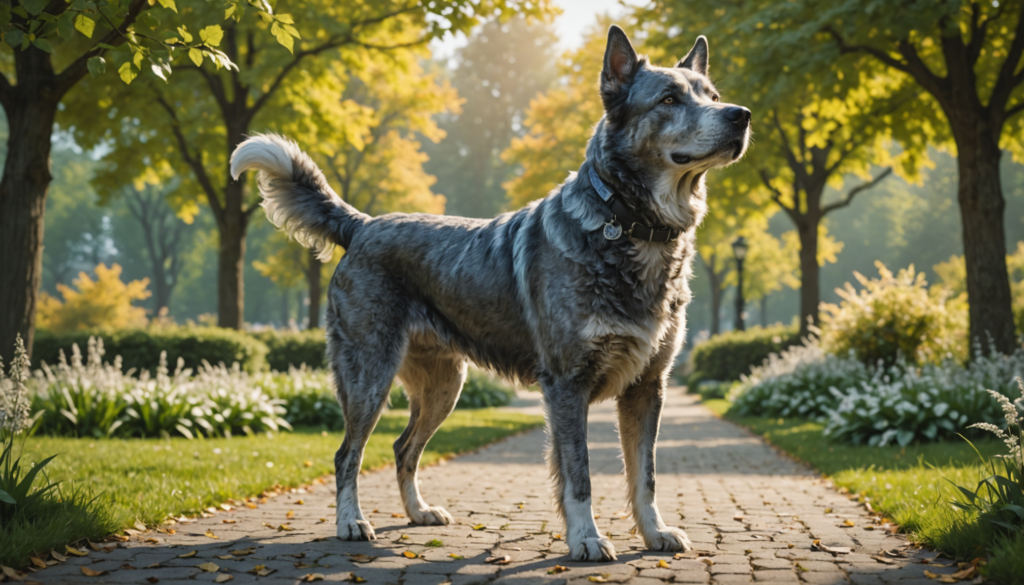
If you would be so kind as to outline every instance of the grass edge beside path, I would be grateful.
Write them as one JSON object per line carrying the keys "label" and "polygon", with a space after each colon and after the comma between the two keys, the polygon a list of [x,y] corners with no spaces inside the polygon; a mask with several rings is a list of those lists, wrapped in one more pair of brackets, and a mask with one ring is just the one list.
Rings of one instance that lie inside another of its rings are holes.
{"label": "grass edge beside path", "polygon": [[[150,526],[159,525],[170,516],[198,515],[207,507],[255,496],[275,486],[299,487],[334,472],[334,455],[342,441],[343,433],[312,429],[298,429],[293,433],[224,439],[79,439],[35,436],[26,441],[24,460],[37,462],[50,455],[61,453],[46,467],[51,481],[64,481],[65,490],[95,496],[95,517],[40,530],[42,523],[25,526],[0,526],[0,564],[16,567],[28,565],[30,552],[44,553],[87,538],[98,539],[140,522]],[[495,409],[455,410],[428,444],[421,460],[422,467],[478,448],[543,425],[543,417]],[[365,449],[362,470],[369,471],[394,463],[392,445],[408,423],[408,413],[392,412],[383,415]]]}
{"label": "grass edge beside path", "polygon": [[[970,515],[955,510],[948,504],[956,494],[955,484],[974,489],[980,480],[989,475],[971,446],[962,440],[901,447],[895,446],[880,447],[854,446],[829,442],[821,433],[824,425],[804,420],[736,417],[727,414],[732,403],[723,399],[713,399],[700,402],[717,416],[745,428],[795,459],[811,467],[832,481],[837,488],[846,489],[862,503],[869,503],[876,513],[891,519],[913,540],[961,560],[982,556],[988,557],[987,576],[1008,584],[1024,583],[1024,535],[1009,539],[995,538]],[[1005,449],[998,440],[984,439],[973,443],[985,457],[1003,453]]]}

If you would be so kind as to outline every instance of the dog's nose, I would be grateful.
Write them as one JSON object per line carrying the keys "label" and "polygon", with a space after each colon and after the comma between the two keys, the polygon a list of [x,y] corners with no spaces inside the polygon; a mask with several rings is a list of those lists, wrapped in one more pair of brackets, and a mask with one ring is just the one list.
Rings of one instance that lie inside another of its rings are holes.
{"label": "dog's nose", "polygon": [[731,106],[725,109],[724,116],[729,122],[737,126],[745,126],[749,124],[751,119],[751,114],[750,110],[744,107],[735,106]]}

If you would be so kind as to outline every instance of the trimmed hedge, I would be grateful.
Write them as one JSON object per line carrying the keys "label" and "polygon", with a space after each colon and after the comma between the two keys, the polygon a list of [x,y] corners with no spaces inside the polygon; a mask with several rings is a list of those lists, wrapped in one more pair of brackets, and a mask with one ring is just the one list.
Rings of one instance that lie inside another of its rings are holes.
{"label": "trimmed hedge", "polygon": [[701,382],[708,381],[726,382],[739,380],[741,375],[749,375],[751,366],[758,366],[772,353],[777,353],[789,347],[800,343],[798,327],[778,325],[766,328],[756,326],[741,332],[733,331],[717,335],[695,347],[690,353],[690,369],[692,373],[688,379],[689,388],[697,388]]}
{"label": "trimmed hedge", "polygon": [[163,329],[134,329],[110,331],[80,331],[57,335],[43,330],[37,331],[33,346],[32,360],[35,365],[44,361],[49,364],[58,364],[61,349],[70,363],[73,345],[77,344],[81,352],[85,354],[90,335],[103,339],[106,360],[111,361],[118,355],[122,356],[124,370],[130,369],[155,371],[162,351],[167,351],[167,364],[173,371],[179,357],[183,359],[186,367],[197,369],[204,359],[212,365],[223,363],[229,367],[235,362],[250,373],[266,370],[267,345],[245,333],[229,329],[206,327],[175,327]]}
{"label": "trimmed hedge", "polygon": [[299,367],[303,364],[310,368],[319,369],[325,368],[326,341],[324,329],[300,331],[278,331],[269,329],[248,334],[267,345],[269,352],[267,356],[267,361],[271,369],[287,373],[289,366]]}

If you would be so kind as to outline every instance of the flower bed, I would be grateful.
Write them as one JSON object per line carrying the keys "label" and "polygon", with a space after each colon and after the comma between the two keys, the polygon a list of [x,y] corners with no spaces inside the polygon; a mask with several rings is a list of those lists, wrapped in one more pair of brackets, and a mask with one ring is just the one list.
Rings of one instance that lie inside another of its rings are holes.
{"label": "flower bed", "polygon": [[828,355],[815,341],[772,356],[729,393],[738,416],[799,417],[825,422],[825,436],[842,442],[873,445],[900,444],[949,438],[963,432],[968,422],[998,423],[1002,418],[1001,410],[985,391],[992,388],[1012,400],[1020,396],[1015,380],[1024,375],[1024,349],[1009,356],[978,354],[966,367],[950,360],[937,364],[911,365],[900,359],[893,365],[867,366],[851,355],[845,356]]}

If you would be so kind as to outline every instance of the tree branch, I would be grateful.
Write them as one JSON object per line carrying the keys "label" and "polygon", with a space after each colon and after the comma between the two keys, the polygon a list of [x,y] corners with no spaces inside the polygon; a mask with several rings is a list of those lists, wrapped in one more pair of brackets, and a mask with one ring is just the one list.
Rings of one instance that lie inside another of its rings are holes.
{"label": "tree branch", "polygon": [[148,0],[132,0],[129,5],[128,12],[119,26],[111,30],[94,44],[92,48],[81,55],[60,73],[57,77],[54,88],[58,96],[62,96],[84,77],[88,70],[87,62],[90,58],[102,55],[106,50],[98,45],[105,44],[117,47],[124,43],[127,29],[134,24],[139,15],[150,6]]}
{"label": "tree branch", "polygon": [[156,91],[156,100],[168,114],[171,120],[172,131],[178,143],[180,152],[186,163],[192,168],[197,180],[206,193],[210,206],[218,222],[223,222],[224,209],[219,200],[217,192],[200,159],[193,155],[190,150],[186,139],[181,129],[181,125],[176,113],[173,108],[160,93]]}
{"label": "tree branch", "polygon": [[204,78],[221,110],[226,114],[230,105],[225,94],[223,86],[220,79],[202,67],[198,67],[193,65],[186,65],[175,68],[179,71],[196,71]]}
{"label": "tree branch", "polygon": [[1005,111],[1004,122],[1010,120],[1013,116],[1024,111],[1024,100],[1023,100],[1015,106]]}
{"label": "tree branch", "polygon": [[759,175],[765,185],[769,189],[772,198],[775,203],[784,210],[794,223],[798,225],[801,219],[801,215],[796,208],[785,205],[782,200],[782,193],[771,184],[771,178],[766,170],[760,169]]}
{"label": "tree branch", "polygon": [[[1024,79],[1024,69],[1017,73],[1016,68],[1024,51],[1024,3],[1021,3],[1014,39],[1009,49],[1007,57],[1000,69],[989,104],[993,114],[1001,114],[1005,109],[1006,105],[1014,90]],[[1005,116],[1002,120],[996,120],[994,131],[1001,135],[1002,125],[1009,116]]]}
{"label": "tree branch", "polygon": [[779,118],[777,110],[772,109],[773,122],[780,136],[781,141],[785,157],[793,172],[801,176],[806,175],[805,170],[802,163],[797,159]]}
{"label": "tree branch", "polygon": [[890,175],[894,169],[887,167],[884,171],[871,180],[856,187],[849,191],[844,199],[826,206],[822,208],[821,215],[824,216],[832,211],[848,206],[854,198],[858,194],[873,187]]}
{"label": "tree branch", "polygon": [[908,64],[894,58],[887,53],[877,48],[866,45],[853,45],[847,44],[840,34],[836,30],[831,27],[827,27],[823,30],[834,38],[837,44],[841,54],[862,52],[873,56],[880,61],[893,68],[897,69],[906,73],[910,73]]}

